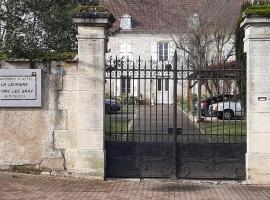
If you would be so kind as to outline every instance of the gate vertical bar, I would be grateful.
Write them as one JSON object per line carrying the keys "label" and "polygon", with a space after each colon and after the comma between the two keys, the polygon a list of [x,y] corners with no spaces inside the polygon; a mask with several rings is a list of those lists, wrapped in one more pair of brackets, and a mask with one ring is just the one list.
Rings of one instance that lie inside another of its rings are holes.
{"label": "gate vertical bar", "polygon": [[[115,76],[116,74],[115,79],[116,77],[115,82],[115,96],[117,100],[118,98],[118,88],[119,86],[120,88],[120,84],[118,87],[118,63],[119,65],[118,61],[119,62],[117,55],[116,57],[115,66]],[[118,131],[117,126],[113,129],[115,130],[114,132],[115,134],[114,133],[114,138],[117,142],[118,138],[118,133],[119,135]],[[118,123],[117,114],[115,117],[115,124],[117,124]],[[120,94],[120,91],[119,92]]]}
{"label": "gate vertical bar", "polygon": [[173,96],[173,103],[174,101],[173,108],[173,125],[174,141],[173,139],[174,145],[174,173],[172,178],[175,179],[177,179],[178,175],[178,165],[177,148],[177,53],[175,50],[174,57],[174,72],[173,79],[174,83]]}
{"label": "gate vertical bar", "polygon": [[131,80],[129,75],[129,71],[130,63],[129,58],[127,58],[127,70],[126,68],[127,72],[126,70],[127,74],[126,93],[127,98],[126,96],[127,111],[126,118],[127,116],[126,125],[126,138],[125,136],[126,141],[129,141],[129,100],[130,86]]}
{"label": "gate vertical bar", "polygon": [[[110,75],[109,73],[110,78],[109,76],[110,86],[109,92],[110,98],[110,104],[111,106],[112,98],[112,69],[111,71],[112,65],[112,59],[110,59],[109,67],[109,71]],[[112,136],[112,117],[111,113],[108,113],[110,118],[109,137],[111,142]],[[106,113],[106,106],[105,108],[105,115]]]}

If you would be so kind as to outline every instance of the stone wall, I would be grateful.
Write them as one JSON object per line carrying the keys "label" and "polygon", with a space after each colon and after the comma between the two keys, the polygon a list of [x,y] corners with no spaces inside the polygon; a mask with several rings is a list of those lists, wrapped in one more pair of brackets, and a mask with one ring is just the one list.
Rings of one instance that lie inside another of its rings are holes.
{"label": "stone wall", "polygon": [[62,76],[57,75],[57,71],[58,66],[62,66],[65,70],[67,74],[77,68],[77,63],[53,62],[49,64],[37,63],[30,65],[30,62],[24,61],[16,61],[12,62],[1,62],[1,69],[21,69],[38,68],[42,69],[42,108],[0,108],[0,169],[10,169],[12,168],[17,170],[64,171],[65,167],[65,154],[64,150],[58,149],[55,148],[54,139],[54,131],[65,126],[66,115],[65,110],[60,110],[58,107],[58,99],[59,91],[63,89],[64,85],[68,77],[64,77],[64,83],[62,80]]}
{"label": "stone wall", "polygon": [[19,69],[38,68],[42,69],[42,108],[0,108],[0,163],[1,169],[12,169],[16,171],[24,172],[59,171],[64,171],[71,176],[79,176],[104,179],[105,169],[104,128],[104,78],[105,56],[107,44],[107,29],[111,27],[115,17],[106,12],[96,13],[89,13],[79,13],[74,16],[73,21],[78,27],[78,63],[69,63],[65,62],[45,64],[39,63],[31,64],[24,61],[26,60],[16,60],[19,62],[1,62],[1,68],[8,69]]}
{"label": "stone wall", "polygon": [[270,63],[270,22],[269,18],[257,17],[253,17],[249,18],[246,18],[242,25],[245,29],[244,49],[247,55],[247,153],[246,157],[247,163],[247,179],[249,183],[256,184],[270,184],[270,126],[269,122],[270,118],[270,67],[269,69]]}

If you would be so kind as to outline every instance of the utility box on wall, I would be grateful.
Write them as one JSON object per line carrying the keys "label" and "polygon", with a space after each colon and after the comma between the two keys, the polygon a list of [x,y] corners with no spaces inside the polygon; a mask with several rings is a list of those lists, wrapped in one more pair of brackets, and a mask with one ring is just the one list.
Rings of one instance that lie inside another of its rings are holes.
{"label": "utility box on wall", "polygon": [[41,98],[41,69],[0,69],[0,108],[3,107],[42,107]]}

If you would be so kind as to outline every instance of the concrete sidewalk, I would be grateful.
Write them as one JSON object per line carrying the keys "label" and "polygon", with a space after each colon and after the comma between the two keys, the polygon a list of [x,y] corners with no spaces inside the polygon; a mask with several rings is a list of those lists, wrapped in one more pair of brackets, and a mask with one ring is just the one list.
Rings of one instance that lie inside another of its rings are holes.
{"label": "concrete sidewalk", "polygon": [[232,182],[224,184],[211,183],[195,181],[174,181],[156,180],[132,181],[124,180],[102,181],[98,181],[77,179],[45,176],[37,175],[15,174],[3,172],[0,172],[0,200],[34,200],[38,199],[55,200],[114,200],[131,199],[154,200],[158,199],[171,200],[250,200],[270,200],[270,186],[260,186],[237,184]]}

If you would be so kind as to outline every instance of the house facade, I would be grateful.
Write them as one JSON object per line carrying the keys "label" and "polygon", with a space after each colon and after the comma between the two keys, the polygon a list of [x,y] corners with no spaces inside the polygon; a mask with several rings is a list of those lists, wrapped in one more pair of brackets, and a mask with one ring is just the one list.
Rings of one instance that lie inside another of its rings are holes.
{"label": "house facade", "polygon": [[[144,33],[124,32],[120,34],[110,38],[108,45],[110,52],[107,56],[114,58],[122,59],[126,63],[128,59],[131,64],[135,63],[135,67],[139,67],[138,65],[139,59],[141,60],[140,67],[143,72],[145,66],[148,68],[154,68],[158,65],[160,67],[165,69],[165,65],[172,62],[172,58],[175,50],[175,45],[171,38],[169,34],[163,33],[149,34],[151,33]],[[151,97],[153,103],[163,103],[167,104],[172,102],[173,94],[171,91],[173,90],[173,81],[165,78],[159,79],[150,83],[148,80],[140,79],[128,79],[124,78],[118,80],[115,82],[114,91],[115,96],[119,96],[126,93],[128,89],[130,95],[137,97],[142,98],[149,102]],[[150,93],[149,90],[156,91]],[[146,93],[144,90],[146,85]],[[139,89],[139,85],[141,86]]]}
{"label": "house facade", "polygon": [[[230,17],[225,20],[235,19],[238,15],[242,2],[241,0],[227,1],[210,1],[204,0],[199,2],[195,1],[179,1],[175,0],[169,1],[156,1],[152,0],[138,1],[118,0],[112,1],[106,0],[102,0],[101,3],[105,7],[117,18],[109,38],[107,58],[117,59],[121,59],[126,63],[127,59],[131,64],[138,63],[139,58],[142,63],[141,65],[145,65],[149,67],[149,63],[160,66],[165,70],[166,64],[172,64],[173,57],[177,43],[172,35],[185,33],[190,25],[190,19],[194,19],[194,16],[211,14],[211,18],[217,10],[227,9],[226,12]],[[173,102],[173,80],[169,80],[164,77],[151,82],[146,80],[126,77],[119,77],[119,79],[110,81],[112,86],[106,84],[106,88],[110,87],[115,97],[124,95],[128,95],[143,99],[147,102],[154,104],[161,104],[159,103],[169,104]],[[188,81],[178,81],[178,90],[183,90],[186,97]],[[181,58],[185,52],[178,50],[179,59],[178,61],[180,67],[182,64]],[[193,93],[197,92],[197,86],[194,86]],[[216,13],[218,17],[220,15]]]}

